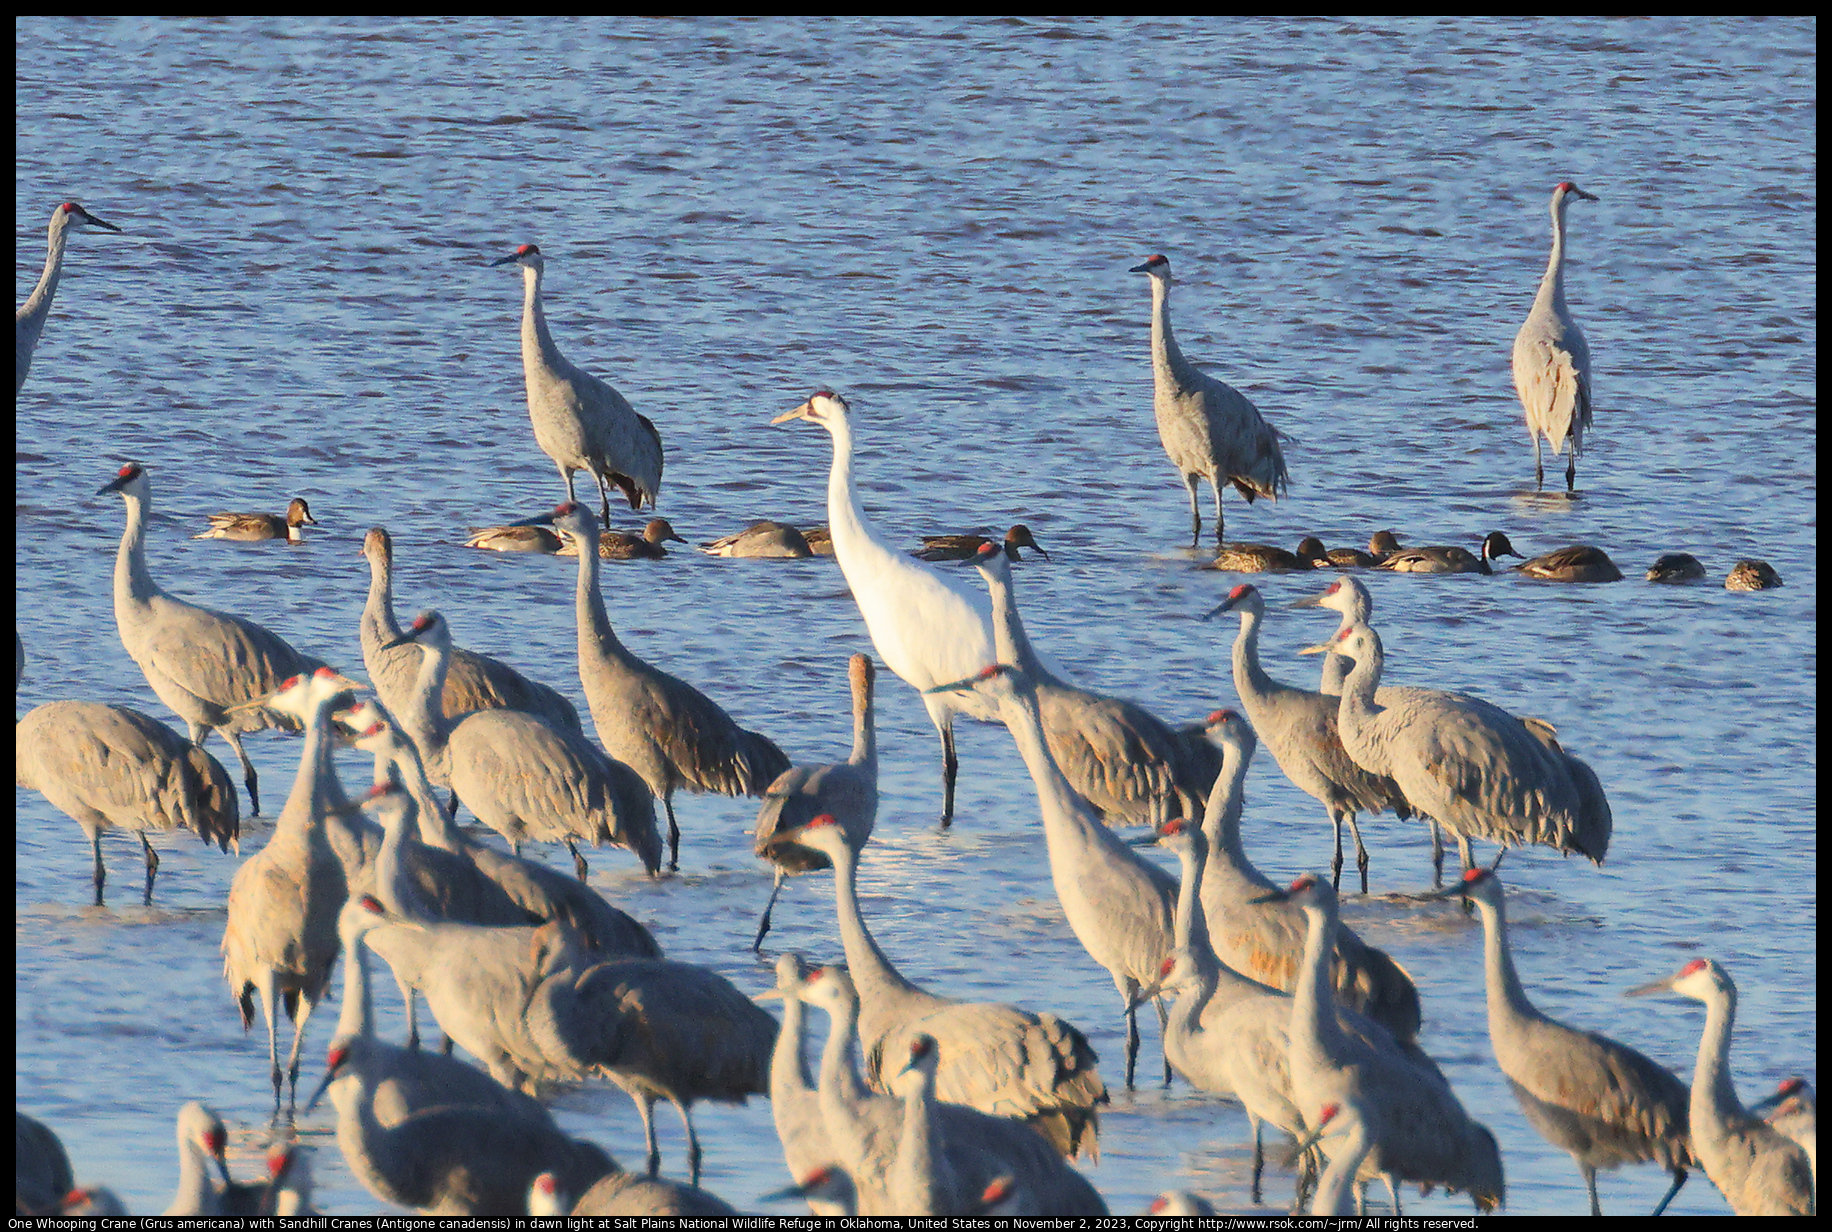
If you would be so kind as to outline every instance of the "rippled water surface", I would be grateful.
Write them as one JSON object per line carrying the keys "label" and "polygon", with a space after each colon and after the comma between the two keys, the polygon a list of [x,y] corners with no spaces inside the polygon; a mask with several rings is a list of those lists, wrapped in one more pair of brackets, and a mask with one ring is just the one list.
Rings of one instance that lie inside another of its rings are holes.
{"label": "rippled water surface", "polygon": [[[485,263],[527,241],[548,253],[547,304],[559,346],[654,418],[667,444],[660,512],[696,541],[764,517],[824,521],[826,433],[767,420],[827,384],[852,401],[866,508],[888,537],[1026,521],[1056,559],[1018,574],[1031,635],[1082,679],[1181,723],[1236,700],[1227,662],[1234,621],[1198,621],[1236,579],[1192,568],[1184,496],[1153,429],[1144,254],[1171,256],[1181,345],[1293,436],[1289,500],[1228,508],[1230,539],[1356,543],[1389,526],[1410,542],[1474,542],[1499,527],[1529,554],[1580,541],[1604,545],[1631,580],[1595,589],[1476,577],[1370,577],[1394,680],[1469,691],[1553,723],[1608,787],[1616,824],[1607,867],[1521,850],[1507,861],[1520,972],[1541,1009],[1613,1035],[1688,1075],[1704,1015],[1695,1003],[1619,996],[1705,952],[1740,982],[1735,1067],[1749,1097],[1815,1065],[1815,27],[1808,21],[1013,22],[21,21],[17,24],[16,298],[36,279],[50,208],[74,197],[124,233],[79,235],[17,416],[17,599],[28,662],[19,707],[70,697],[123,702],[170,720],[117,640],[108,590],[123,508],[94,490],[132,457],[154,473],[151,570],[175,594],[257,618],[308,651],[357,670],[365,527],[393,530],[401,611],[444,610],[461,644],[495,653],[584,704],[575,672],[571,561],[467,552],[466,527],[538,513],[561,489],[528,430],[518,352],[519,277]],[[170,834],[154,907],[140,908],[137,845],[111,835],[109,906],[90,908],[87,853],[74,822],[22,790],[16,832],[17,1100],[60,1132],[83,1178],[113,1185],[136,1211],[162,1210],[174,1186],[172,1115],[198,1097],[227,1116],[246,1172],[269,1106],[264,1039],[241,1031],[217,956],[234,859]],[[1086,1031],[1118,1088],[1123,1024],[1109,978],[1078,946],[1054,898],[1031,781],[1002,729],[964,724],[958,825],[938,834],[938,746],[915,693],[886,673],[880,691],[884,802],[860,875],[879,938],[912,978],[942,992],[1054,1010]],[[678,549],[663,562],[606,567],[606,600],[626,641],[807,761],[842,757],[849,741],[843,661],[869,641],[835,564],[725,561]],[[1510,1212],[1582,1212],[1577,1169],[1522,1119],[1486,1040],[1479,929],[1458,912],[1351,900],[1347,918],[1415,974],[1425,1001],[1425,1045],[1504,1148]],[[770,879],[748,848],[754,801],[683,796],[683,874],[650,884],[623,852],[599,852],[592,882],[651,925],[672,957],[711,965],[751,993],[771,982],[746,949]],[[1575,499],[1536,498],[1508,352],[1546,259],[1548,190],[1570,177],[1602,199],[1572,208],[1568,296],[1593,348],[1598,412]],[[1171,1186],[1246,1205],[1246,1118],[1198,1091],[1147,1083],[1106,1112],[1096,1184],[1120,1212]],[[1263,754],[1250,772],[1246,843],[1279,878],[1328,862],[1324,815]],[[743,1209],[785,1181],[766,1101],[700,1110],[708,1186]],[[303,548],[190,541],[211,509],[280,507],[302,492],[322,523]],[[1321,582],[1268,576],[1267,666],[1284,680],[1315,680],[1295,651],[1333,626],[1281,606]],[[590,1088],[560,1101],[565,1125],[640,1164],[641,1129],[620,1092]],[[791,883],[774,938],[821,958],[839,955],[827,876]],[[1417,889],[1430,874],[1421,828],[1373,821],[1375,889]],[[338,1155],[325,1111],[305,1119],[326,1210],[374,1210]],[[296,769],[296,739],[249,739],[273,809]],[[1648,1210],[1664,1178],[1640,1167],[1602,1180],[1610,1212]],[[1639,580],[1657,554],[1697,554],[1714,580],[1666,589]],[[1717,585],[1738,556],[1769,559],[1786,587],[1748,596]],[[1725,1211],[1702,1176],[1679,1194],[1676,1212]],[[314,1083],[336,1011],[326,1006],[306,1042]],[[664,1168],[684,1168],[679,1128],[662,1116]],[[1467,1210],[1439,1195],[1407,1210]]]}

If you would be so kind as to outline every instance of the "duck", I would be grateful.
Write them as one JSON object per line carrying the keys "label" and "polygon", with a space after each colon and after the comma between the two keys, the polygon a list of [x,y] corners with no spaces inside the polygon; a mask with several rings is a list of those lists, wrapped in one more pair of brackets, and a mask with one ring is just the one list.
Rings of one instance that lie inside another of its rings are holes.
{"label": "duck", "polygon": [[1503,555],[1521,557],[1503,532],[1495,531],[1486,536],[1482,543],[1480,556],[1454,545],[1439,545],[1398,549],[1381,560],[1377,567],[1397,572],[1426,573],[1477,573],[1488,575],[1493,573],[1492,560]]}
{"label": "duck", "polygon": [[1511,570],[1536,579],[1578,583],[1605,583],[1623,580],[1623,574],[1602,549],[1587,545],[1572,545],[1525,561]]}
{"label": "duck", "polygon": [[[608,560],[661,559],[668,555],[662,545],[665,541],[686,542],[665,518],[656,518],[649,521],[641,533],[612,530],[600,532],[598,553],[600,558]],[[568,541],[558,548],[556,554],[562,556],[577,556],[578,548]]]}
{"label": "duck", "polygon": [[1319,537],[1309,536],[1299,542],[1296,553],[1300,558],[1309,560],[1314,568],[1334,567],[1339,568],[1373,567],[1381,558],[1374,553],[1352,548],[1326,549]]}
{"label": "duck", "polygon": [[1705,567],[1697,558],[1685,553],[1662,554],[1647,571],[1646,578],[1649,582],[1672,583],[1700,580],[1706,577]]}
{"label": "duck", "polygon": [[743,531],[702,545],[700,550],[715,556],[750,558],[801,559],[815,554],[801,532],[791,525],[768,520],[753,523]]}
{"label": "duck", "polygon": [[830,530],[825,524],[811,528],[803,533],[805,541],[814,555],[831,557],[835,554]]}
{"label": "duck", "polygon": [[562,545],[561,538],[549,527],[532,525],[503,525],[473,529],[464,546],[491,551],[557,554]]}
{"label": "duck", "polygon": [[1743,559],[1736,562],[1726,579],[1725,589],[1744,592],[1765,590],[1780,587],[1783,583],[1777,572],[1765,561],[1754,559]]}
{"label": "duck", "polygon": [[[1305,554],[1305,544],[1301,543],[1297,554],[1275,546],[1263,544],[1237,542],[1221,544],[1214,560],[1201,566],[1202,569],[1243,573],[1294,571],[1305,571],[1328,564],[1327,557],[1316,557]],[[1307,539],[1306,543],[1314,543],[1321,549],[1321,542]]]}
{"label": "duck", "polygon": [[[973,559],[983,544],[992,541],[985,535],[965,533],[924,536],[918,549],[913,550],[911,555],[926,561],[937,562]],[[1024,524],[1013,524],[1002,539],[1007,558],[1014,561],[1022,560],[1017,549],[1025,547],[1035,550],[1047,560],[1050,556],[1035,540],[1032,531]]]}
{"label": "duck", "polygon": [[192,537],[196,539],[219,539],[241,541],[258,541],[284,539],[290,543],[300,543],[304,540],[299,528],[305,524],[318,525],[311,514],[308,503],[303,497],[295,497],[290,502],[285,515],[257,512],[217,512],[209,515],[211,529]]}

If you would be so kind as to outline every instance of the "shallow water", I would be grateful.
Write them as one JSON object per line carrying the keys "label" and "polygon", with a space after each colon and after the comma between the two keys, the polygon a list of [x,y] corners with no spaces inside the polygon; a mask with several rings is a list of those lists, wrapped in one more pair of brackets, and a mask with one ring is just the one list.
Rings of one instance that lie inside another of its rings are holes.
{"label": "shallow water", "polygon": [[[827,384],[852,402],[866,508],[889,537],[1026,521],[1056,560],[1020,569],[1017,590],[1032,638],[1085,681],[1182,723],[1234,701],[1230,621],[1198,622],[1237,578],[1192,570],[1184,495],[1154,436],[1142,256],[1171,256],[1180,343],[1293,436],[1289,500],[1227,507],[1230,539],[1356,543],[1389,526],[1410,543],[1475,542],[1498,527],[1530,554],[1578,541],[1604,545],[1631,580],[1594,589],[1486,577],[1370,577],[1393,680],[1468,691],[1551,722],[1608,788],[1616,834],[1604,869],[1530,850],[1508,856],[1517,964],[1544,1012],[1612,1035],[1688,1075],[1703,1016],[1696,1004],[1618,996],[1706,952],[1740,982],[1735,1068],[1749,1099],[1815,1066],[1815,26],[1806,20],[878,22],[20,20],[16,25],[16,296],[36,280],[49,208],[72,197],[125,232],[79,235],[18,411],[16,596],[28,660],[19,708],[66,696],[114,701],[169,719],[115,637],[108,588],[122,508],[93,491],[130,457],[153,469],[152,572],[174,594],[255,617],[310,652],[357,669],[363,529],[385,523],[397,539],[399,612],[439,606],[462,644],[499,655],[576,700],[571,561],[467,552],[463,530],[550,507],[561,488],[529,434],[518,357],[519,278],[485,263],[529,241],[548,254],[547,306],[559,346],[657,421],[668,452],[659,510],[693,541],[763,518],[823,522],[826,434],[766,420]],[[201,1097],[233,1123],[238,1171],[249,1171],[269,1105],[264,1039],[241,1032],[216,955],[234,859],[168,834],[154,907],[140,908],[138,845],[111,835],[109,906],[92,909],[81,834],[36,793],[19,792],[16,837],[16,1099],[61,1134],[83,1179],[112,1185],[136,1212],[162,1210],[173,1188],[172,1116]],[[907,975],[940,992],[1054,1010],[1086,1031],[1118,1088],[1123,1028],[1111,982],[1076,943],[1054,899],[1031,782],[1002,730],[963,724],[958,824],[940,835],[937,743],[915,693],[886,674],[879,690],[883,805],[861,872],[869,918]],[[835,564],[726,561],[677,550],[663,562],[606,567],[605,594],[625,641],[806,761],[845,755],[845,656],[870,645]],[[1460,913],[1350,900],[1347,919],[1414,973],[1425,1002],[1424,1044],[1503,1147],[1512,1212],[1582,1212],[1577,1169],[1524,1122],[1487,1045],[1477,927]],[[682,797],[683,875],[649,883],[622,852],[598,852],[592,882],[652,926],[671,957],[709,964],[752,993],[772,982],[746,949],[770,880],[748,848],[753,801]],[[1507,356],[1546,259],[1548,191],[1568,176],[1602,198],[1572,207],[1568,295],[1593,349],[1599,410],[1574,499],[1536,496]],[[1117,1212],[1178,1186],[1246,1205],[1247,1123],[1236,1106],[1148,1081],[1105,1113],[1096,1183]],[[708,1187],[744,1209],[786,1182],[766,1103],[699,1109]],[[1328,863],[1323,814],[1262,755],[1248,778],[1247,845],[1274,877]],[[322,523],[303,548],[191,541],[211,509],[278,508],[302,492]],[[1294,652],[1334,625],[1281,607],[1320,581],[1267,576],[1266,663],[1283,680],[1315,678]],[[641,1129],[621,1093],[591,1088],[560,1100],[562,1123],[639,1162]],[[772,942],[837,958],[829,878],[788,887]],[[1383,818],[1368,825],[1378,892],[1425,885],[1425,833]],[[375,1210],[341,1161],[324,1111],[303,1119],[326,1211]],[[300,745],[271,733],[249,738],[271,811],[285,797]],[[1606,1211],[1650,1209],[1664,1178],[1644,1167],[1602,1179]],[[1657,554],[1699,555],[1711,582],[1660,588],[1639,580]],[[1774,563],[1784,589],[1731,595],[1720,580],[1746,554]],[[1675,1199],[1676,1214],[1727,1209],[1701,1176]],[[336,1009],[325,1006],[305,1044],[314,1084]],[[684,1168],[680,1128],[662,1116],[664,1169]],[[1440,1195],[1408,1211],[1468,1210]]]}

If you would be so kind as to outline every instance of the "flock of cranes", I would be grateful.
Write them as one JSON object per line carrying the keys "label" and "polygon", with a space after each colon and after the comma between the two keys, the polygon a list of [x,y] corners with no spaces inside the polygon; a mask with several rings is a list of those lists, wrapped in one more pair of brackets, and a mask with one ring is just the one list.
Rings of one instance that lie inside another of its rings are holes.
{"label": "flock of cranes", "polygon": [[[576,554],[577,669],[592,728],[559,691],[457,644],[446,618],[430,608],[403,627],[393,614],[394,542],[381,526],[364,536],[372,583],[358,629],[366,686],[248,619],[189,603],[160,588],[147,561],[151,471],[131,462],[99,490],[125,502],[113,597],[121,643],[190,738],[126,707],[52,701],[17,722],[18,778],[77,820],[90,843],[96,904],[103,902],[102,830],[139,835],[150,903],[158,861],[147,832],[181,827],[239,854],[239,792],[203,743],[217,731],[239,758],[250,815],[260,815],[259,782],[241,736],[271,727],[304,733],[299,770],[267,842],[233,876],[222,946],[224,976],[246,1029],[259,1011],[267,1030],[275,1144],[267,1183],[238,1186],[227,1173],[222,1120],[198,1102],[179,1111],[177,1215],[307,1213],[311,1165],[293,1130],[307,1024],[342,966],[342,1008],[309,1112],[328,1094],[349,1168],[378,1199],[434,1214],[730,1215],[733,1208],[703,1189],[694,1103],[769,1097],[795,1195],[820,1214],[1105,1214],[1105,1201],[1071,1161],[1096,1159],[1107,1086],[1085,1034],[1049,1010],[952,998],[903,976],[865,919],[858,882],[879,806],[873,658],[848,660],[854,744],[845,762],[801,763],[619,638],[602,592],[600,560],[660,557],[679,536],[660,518],[638,537],[608,530],[612,487],[635,509],[655,506],[664,469],[660,432],[612,387],[561,356],[542,311],[543,254],[528,244],[500,260],[523,271],[522,355],[533,434],[567,487],[551,519],[477,533],[471,546]],[[1613,822],[1603,784],[1549,724],[1462,693],[1381,684],[1387,656],[1366,586],[1350,572],[1304,603],[1338,613],[1316,690],[1276,681],[1259,659],[1265,597],[1241,583],[1209,615],[1238,614],[1231,666],[1241,707],[1177,729],[1136,704],[1070,682],[1027,638],[1011,569],[1023,547],[1048,556],[1022,524],[1000,539],[944,535],[902,552],[866,518],[854,476],[855,436],[846,399],[824,389],[773,421],[818,424],[832,439],[826,535],[882,665],[919,692],[943,745],[942,827],[953,820],[958,714],[1004,725],[1032,777],[1056,896],[1082,949],[1111,976],[1127,1019],[1124,1085],[1136,1081],[1140,1008],[1155,1008],[1166,1072],[1246,1109],[1253,1131],[1253,1201],[1260,1201],[1266,1123],[1297,1140],[1298,1201],[1317,1213],[1355,1213],[1379,1180],[1397,1211],[1406,1183],[1464,1194],[1482,1212],[1506,1202],[1502,1149],[1419,1044],[1426,1009],[1409,972],[1338,919],[1343,822],[1351,829],[1363,894],[1371,861],[1356,818],[1384,810],[1431,826],[1437,898],[1463,898],[1482,914],[1491,1047],[1530,1124],[1577,1163],[1597,1215],[1596,1171],[1654,1162],[1673,1178],[1656,1214],[1700,1167],[1739,1213],[1812,1213],[1814,1129],[1811,1091],[1783,1086],[1766,1120],[1737,1101],[1728,1060],[1736,987],[1706,958],[1645,989],[1701,999],[1709,1010],[1692,1087],[1632,1048],[1537,1013],[1513,968],[1498,864],[1477,865],[1473,841],[1607,859]],[[831,869],[845,966],[776,958],[780,1023],[719,973],[666,957],[651,931],[590,888],[580,842],[626,848],[652,877],[679,867],[681,836],[672,801],[680,790],[760,798],[754,849],[777,873],[751,949],[761,951],[786,876]],[[1474,554],[1456,546],[1403,548],[1385,531],[1363,552],[1222,543],[1222,487],[1276,500],[1288,487],[1283,435],[1243,396],[1186,360],[1169,324],[1170,261],[1157,255],[1134,269],[1151,278],[1154,406],[1161,439],[1189,494],[1193,544],[1202,538],[1197,479],[1211,484],[1220,569],[1314,568],[1487,573],[1514,546],[1498,531]],[[1513,361],[1534,447],[1569,453],[1567,488],[1592,417],[1589,352],[1564,300],[1565,209],[1583,190],[1564,182],[1552,194],[1553,252]],[[1336,837],[1331,877],[1305,874],[1283,888],[1252,865],[1243,831],[1245,771],[1262,739],[1288,779],[1323,805]],[[541,1100],[560,1086],[602,1080],[629,1093],[643,1123],[647,1176],[624,1172],[599,1145],[563,1134]],[[107,1191],[79,1190],[54,1134],[19,1113],[19,1213],[119,1210]],[[55,212],[45,276],[18,315],[17,379],[23,384],[56,287],[70,230],[112,227],[71,203]],[[201,538],[300,540],[311,510],[298,498],[285,514],[216,514]],[[741,556],[808,556],[816,537],[762,522],[706,549]],[[1597,582],[1621,577],[1601,550],[1579,546],[1526,562],[1528,576]],[[409,1022],[406,1044],[382,1041],[373,1022],[372,954],[394,974]],[[652,1109],[663,1100],[678,1110],[688,1142],[687,1183],[663,1180]],[[375,787],[352,800],[331,762],[340,743],[373,755]],[[446,1036],[485,1068],[420,1046],[421,1000]],[[830,1018],[817,1077],[803,1057],[807,1005]],[[532,842],[565,844],[576,879],[520,854]],[[1442,887],[1442,832],[1458,843],[1462,879]],[[461,807],[507,842],[507,853],[455,824]],[[599,486],[600,514],[574,500],[579,471]],[[1153,1212],[1208,1208],[1194,1195],[1167,1194]],[[1173,852],[1179,877],[1138,853],[1144,842]],[[984,593],[930,562],[977,570]]]}

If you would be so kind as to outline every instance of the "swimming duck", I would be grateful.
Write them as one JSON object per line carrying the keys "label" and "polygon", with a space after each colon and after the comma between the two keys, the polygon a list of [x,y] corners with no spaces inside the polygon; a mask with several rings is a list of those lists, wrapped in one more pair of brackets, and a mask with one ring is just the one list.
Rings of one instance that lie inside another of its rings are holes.
{"label": "swimming duck", "polygon": [[1726,579],[1725,589],[1735,591],[1757,591],[1780,587],[1783,583],[1778,574],[1767,562],[1754,559],[1744,559],[1736,562]]}
{"label": "swimming duck", "polygon": [[[1243,573],[1306,571],[1327,563],[1327,558],[1296,554],[1275,546],[1252,543],[1236,542],[1221,544],[1214,560],[1201,566],[1202,569]],[[1305,546],[1300,543],[1300,554]]]}
{"label": "swimming duck", "polygon": [[825,524],[811,528],[804,532],[804,539],[814,555],[831,557],[835,554],[830,530]]}
{"label": "swimming duck", "polygon": [[[607,530],[600,532],[599,557],[606,560],[661,559],[668,554],[662,546],[664,541],[686,542],[664,517],[650,520],[641,533]],[[569,541],[558,548],[556,554],[563,556],[578,556],[577,547]]]}
{"label": "swimming duck", "polygon": [[1378,563],[1379,558],[1373,554],[1352,548],[1326,549],[1319,537],[1312,536],[1301,540],[1297,548],[1297,554],[1300,558],[1310,561],[1315,568],[1328,567],[1345,568],[1371,567]]}
{"label": "swimming duck", "polygon": [[1651,582],[1672,583],[1704,579],[1707,571],[1697,558],[1684,553],[1662,555],[1647,571],[1646,578]]}
{"label": "swimming duck", "polygon": [[291,499],[285,516],[259,512],[219,512],[208,515],[212,529],[192,537],[196,539],[221,539],[241,541],[255,541],[284,539],[291,543],[304,542],[299,526],[306,524],[317,525],[311,514],[307,502],[302,496]]}
{"label": "swimming duck", "polygon": [[504,552],[557,553],[562,545],[559,535],[547,526],[504,525],[473,529],[464,546],[486,550]]}
{"label": "swimming duck", "polygon": [[1448,545],[1402,548],[1393,552],[1380,561],[1377,567],[1398,572],[1427,573],[1470,573],[1493,574],[1492,561],[1502,555],[1520,557],[1504,533],[1497,531],[1486,536],[1482,543],[1480,557],[1459,546]]}
{"label": "swimming duck", "polygon": [[713,555],[729,557],[795,559],[806,558],[814,554],[802,534],[794,526],[764,519],[754,523],[741,532],[701,545],[701,550]]}
{"label": "swimming duck", "polygon": [[1623,574],[1602,549],[1587,545],[1572,545],[1525,561],[1511,570],[1536,579],[1580,583],[1604,583],[1622,580]]}
{"label": "swimming duck", "polygon": [[[935,562],[973,559],[982,544],[990,541],[987,536],[976,534],[946,534],[922,537],[920,548],[912,551],[912,555],[924,560]],[[1028,546],[1050,560],[1048,553],[1037,544],[1030,529],[1022,524],[1014,524],[1002,539],[1007,558],[1014,561],[1022,560],[1017,549]]]}

